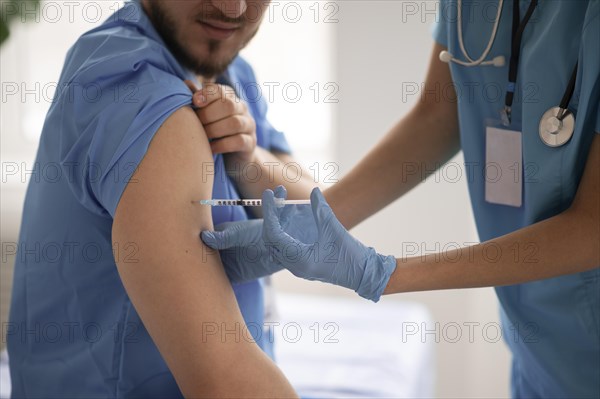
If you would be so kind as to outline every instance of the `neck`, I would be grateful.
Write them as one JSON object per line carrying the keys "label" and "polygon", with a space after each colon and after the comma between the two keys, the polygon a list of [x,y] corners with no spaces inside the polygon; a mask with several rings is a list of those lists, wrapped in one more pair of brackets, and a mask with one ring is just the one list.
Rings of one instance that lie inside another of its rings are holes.
{"label": "neck", "polygon": [[199,75],[196,75],[197,79],[199,82],[200,83],[204,85],[204,84],[209,83],[213,83],[216,81],[216,77],[212,77],[210,78]]}

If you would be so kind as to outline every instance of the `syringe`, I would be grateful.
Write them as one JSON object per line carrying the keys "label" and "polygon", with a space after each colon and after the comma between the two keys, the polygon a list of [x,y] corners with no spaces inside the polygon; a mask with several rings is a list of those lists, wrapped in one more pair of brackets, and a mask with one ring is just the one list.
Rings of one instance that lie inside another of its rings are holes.
{"label": "syringe", "polygon": [[[262,199],[211,199],[209,200],[202,200],[198,201],[201,205],[218,206],[245,206],[247,207],[262,206]],[[309,205],[311,200],[284,200],[280,198],[274,198],[275,203],[277,207],[282,207],[286,205]]]}

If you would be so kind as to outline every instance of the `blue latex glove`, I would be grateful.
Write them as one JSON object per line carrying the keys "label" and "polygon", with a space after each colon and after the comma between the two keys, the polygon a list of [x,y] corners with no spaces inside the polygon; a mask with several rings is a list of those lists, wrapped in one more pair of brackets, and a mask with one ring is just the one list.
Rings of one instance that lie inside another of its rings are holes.
{"label": "blue latex glove", "polygon": [[382,294],[396,266],[396,259],[392,256],[384,256],[377,253],[373,248],[365,246],[353,237],[348,232],[337,219],[318,188],[315,188],[311,194],[311,205],[318,236],[317,241],[307,241],[282,228],[282,214],[275,205],[273,192],[268,190],[263,193],[264,241],[268,247],[272,247],[271,254],[278,263],[298,277],[325,282],[345,287],[353,290],[363,297],[377,302]]}
{"label": "blue latex glove", "polygon": [[[246,221],[228,222],[217,225],[214,231],[202,231],[201,236],[202,241],[210,248],[219,250],[224,267],[230,281],[234,283],[243,283],[272,274],[284,268],[269,256],[269,249],[264,244],[262,236],[263,228],[263,219]],[[281,226],[286,231],[305,240],[312,241],[317,240],[317,232],[310,206],[305,205],[284,206],[277,210]],[[287,195],[286,189],[282,186],[278,186],[275,190],[274,196],[285,199]]]}

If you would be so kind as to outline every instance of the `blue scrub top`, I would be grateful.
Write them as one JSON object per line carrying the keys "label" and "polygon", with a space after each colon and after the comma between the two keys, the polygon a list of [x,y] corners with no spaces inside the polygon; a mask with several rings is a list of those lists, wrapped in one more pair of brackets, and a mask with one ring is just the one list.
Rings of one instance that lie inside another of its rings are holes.
{"label": "blue scrub top", "polygon": [[[115,259],[136,260],[135,245],[118,247],[112,244],[111,231],[115,210],[130,177],[148,149],[149,143],[160,126],[176,109],[191,105],[191,94],[182,80],[196,78],[181,66],[167,49],[138,3],[129,3],[99,27],[82,35],[68,53],[55,97],[45,121],[33,174],[27,190],[16,260],[13,293],[7,334],[13,397],[73,398],[128,397],[181,397],[174,379],[128,297],[117,272]],[[284,137],[266,121],[266,101],[256,94],[256,80],[249,65],[238,56],[227,71],[228,79],[247,102],[257,125],[258,145],[271,150],[290,152]],[[269,353],[271,343],[262,331],[264,311],[261,282],[256,281],[233,286],[243,317],[258,344]],[[237,198],[236,189],[226,174],[222,156],[215,156],[214,198]],[[213,207],[214,224],[247,218],[244,210],[238,207]]]}
{"label": "blue scrub top", "polygon": [[[547,1],[541,0],[523,34],[511,129],[522,130],[523,166],[523,205],[519,208],[485,202],[485,119],[497,118],[504,104],[510,54],[513,1],[505,1],[497,35],[488,59],[503,54],[508,64],[501,68],[490,66],[466,67],[451,63],[451,72],[457,94],[461,140],[470,195],[480,239],[487,241],[548,218],[567,209],[573,201],[595,133],[600,131],[600,3],[596,1]],[[514,397],[600,397],[600,268],[585,272],[523,284],[495,288],[501,304],[503,335],[513,354],[512,393]],[[577,118],[573,137],[566,145],[556,148],[547,147],[538,136],[538,125],[541,117],[548,108],[558,105],[567,86],[573,67],[579,61],[576,88],[569,107]],[[465,1],[463,5],[463,36],[466,49],[475,60],[485,48],[491,34],[498,2],[494,0]],[[435,40],[447,48],[457,58],[464,60],[458,41],[456,0],[442,0],[434,34]],[[525,14],[530,0],[521,2],[521,19]],[[531,255],[531,251],[521,248],[520,256]]]}

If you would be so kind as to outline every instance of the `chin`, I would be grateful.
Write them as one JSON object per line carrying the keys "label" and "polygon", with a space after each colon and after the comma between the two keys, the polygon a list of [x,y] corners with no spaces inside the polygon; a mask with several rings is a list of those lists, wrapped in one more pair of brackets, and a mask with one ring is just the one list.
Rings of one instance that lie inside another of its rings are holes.
{"label": "chin", "polygon": [[206,77],[214,77],[224,72],[233,61],[239,52],[225,51],[216,50],[210,51],[205,50],[197,52],[192,56],[195,64],[192,69],[199,74]]}
{"label": "chin", "polygon": [[[173,49],[176,56],[183,65],[197,74],[207,78],[213,78],[223,73],[239,53],[239,51],[250,41],[244,36],[236,35],[224,40],[215,40],[208,38],[188,34],[178,40]],[[187,42],[187,46],[183,45]]]}

